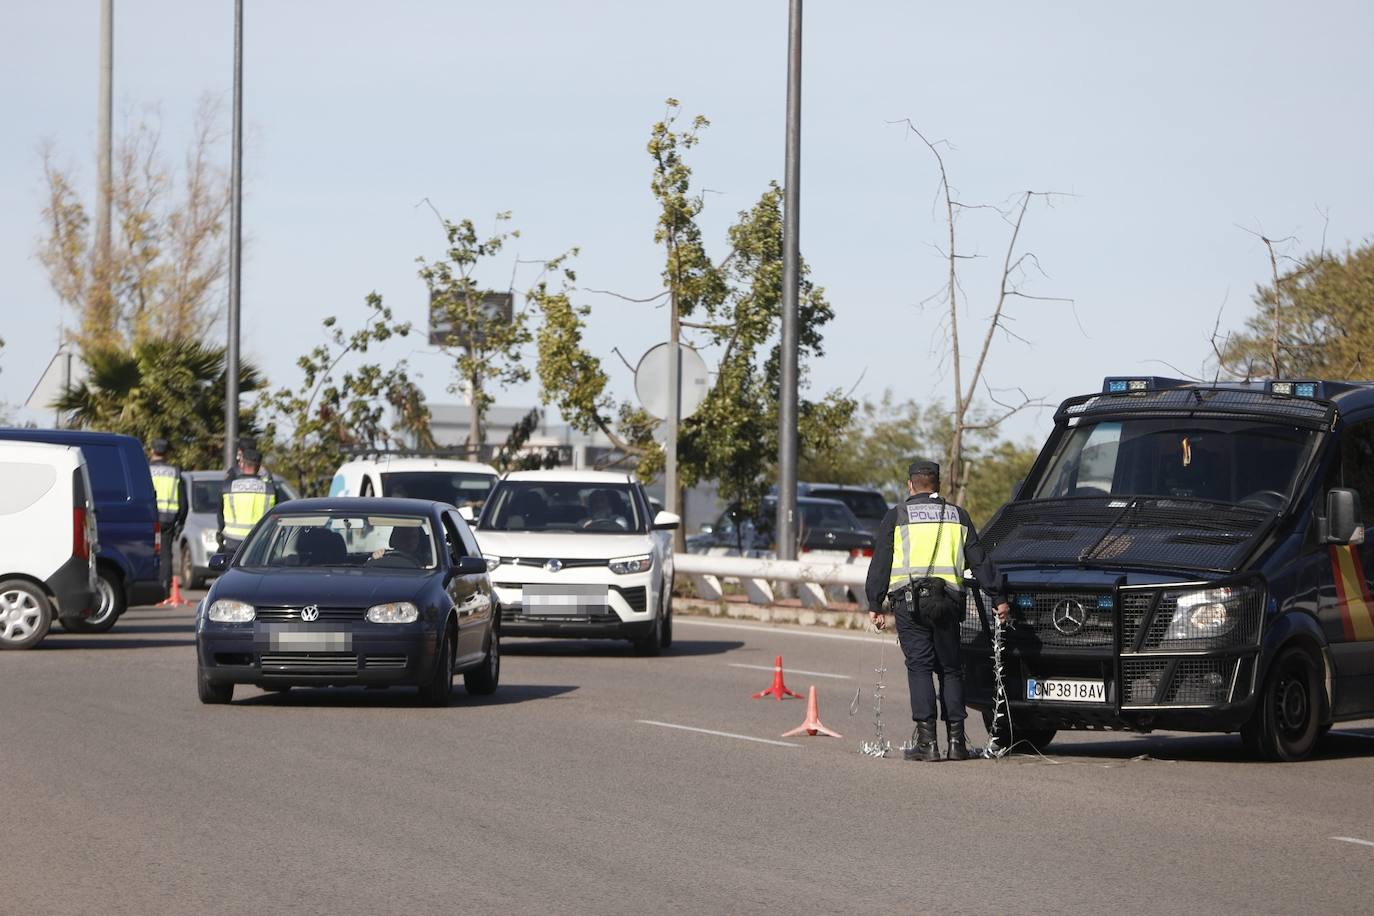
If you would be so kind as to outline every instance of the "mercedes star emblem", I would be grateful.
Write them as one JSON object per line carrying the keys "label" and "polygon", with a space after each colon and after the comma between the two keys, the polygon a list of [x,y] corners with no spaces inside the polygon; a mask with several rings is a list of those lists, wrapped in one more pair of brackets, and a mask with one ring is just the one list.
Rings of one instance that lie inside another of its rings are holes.
{"label": "mercedes star emblem", "polygon": [[1087,611],[1080,602],[1070,599],[1059,601],[1053,608],[1051,620],[1054,627],[1060,634],[1067,636],[1075,635],[1082,630],[1087,621]]}
{"label": "mercedes star emblem", "polygon": [[558,558],[548,559],[544,565],[545,570],[551,573],[558,573],[563,567],[563,563]]}
{"label": "mercedes star emblem", "polygon": [[303,607],[300,614],[301,620],[307,622],[312,622],[318,620],[320,612],[318,606],[313,604],[308,606]]}

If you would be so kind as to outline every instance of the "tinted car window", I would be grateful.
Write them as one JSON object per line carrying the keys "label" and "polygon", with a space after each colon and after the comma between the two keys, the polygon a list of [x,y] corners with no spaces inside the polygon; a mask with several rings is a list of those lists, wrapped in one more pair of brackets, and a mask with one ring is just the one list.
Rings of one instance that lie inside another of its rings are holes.
{"label": "tinted car window", "polygon": [[803,522],[807,527],[849,531],[859,531],[863,530],[850,510],[842,504],[802,503],[798,506],[801,511]]}
{"label": "tinted car window", "polygon": [[482,516],[480,527],[495,530],[606,533],[642,532],[645,528],[643,512],[629,484],[534,481],[506,481],[498,487]]}
{"label": "tinted car window", "polygon": [[1343,486],[1356,490],[1360,496],[1361,510],[1366,520],[1374,516],[1374,423],[1365,423],[1347,430],[1342,437],[1341,450],[1341,472]]}
{"label": "tinted car window", "polygon": [[83,444],[81,448],[86,460],[94,494],[97,501],[124,500],[129,498],[129,487],[122,456],[117,446]]}
{"label": "tinted car window", "polygon": [[496,480],[491,475],[435,471],[381,473],[382,495],[386,497],[404,497],[434,500],[458,506],[479,505],[486,500]]}
{"label": "tinted car window", "polygon": [[236,565],[248,568],[277,567],[320,568],[375,565],[404,569],[432,569],[436,566],[434,542],[428,520],[420,517],[372,515],[300,515],[282,514],[270,518],[258,528],[243,549],[243,560]]}
{"label": "tinted car window", "polygon": [[811,495],[820,498],[841,500],[857,517],[881,519],[889,509],[886,502],[879,494],[857,490],[837,489],[812,489]]}
{"label": "tinted car window", "polygon": [[217,513],[222,498],[223,484],[222,480],[209,479],[189,481],[191,511],[195,513]]}

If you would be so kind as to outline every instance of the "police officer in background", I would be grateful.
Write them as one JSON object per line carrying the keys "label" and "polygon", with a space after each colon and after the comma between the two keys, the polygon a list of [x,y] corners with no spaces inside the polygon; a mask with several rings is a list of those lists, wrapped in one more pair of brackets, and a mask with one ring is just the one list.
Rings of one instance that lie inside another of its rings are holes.
{"label": "police officer in background", "polygon": [[275,486],[271,475],[261,468],[261,453],[251,447],[242,447],[239,452],[238,465],[227,474],[223,485],[222,498],[217,514],[219,543],[221,551],[232,554],[254,526],[276,502]]}
{"label": "police officer in background", "polygon": [[156,499],[161,535],[160,576],[164,594],[170,593],[174,562],[174,548],[188,511],[188,501],[184,479],[179,468],[167,462],[166,456],[170,446],[165,437],[152,440],[149,467]]}
{"label": "police officer in background", "polygon": [[947,760],[968,760],[964,726],[965,717],[959,626],[965,612],[963,570],[971,569],[980,588],[993,596],[999,618],[1005,620],[1010,608],[998,595],[999,576],[965,510],[939,498],[940,473],[938,463],[918,459],[909,466],[908,499],[888,512],[875,535],[874,554],[865,583],[872,623],[881,630],[887,621],[880,609],[885,598],[890,602],[907,669],[912,716],[916,726],[914,745],[904,750],[906,760],[940,761],[936,730],[936,696],[931,674],[939,678],[939,699],[947,736]]}

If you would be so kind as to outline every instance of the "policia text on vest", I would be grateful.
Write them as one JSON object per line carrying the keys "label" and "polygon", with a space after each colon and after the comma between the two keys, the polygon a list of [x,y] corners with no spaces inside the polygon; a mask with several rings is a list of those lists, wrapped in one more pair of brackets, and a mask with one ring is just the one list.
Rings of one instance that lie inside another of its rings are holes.
{"label": "policia text on vest", "polygon": [[[939,468],[933,461],[916,461],[909,467],[908,500],[888,511],[875,536],[874,555],[867,574],[866,589],[873,623],[880,628],[886,623],[880,609],[884,598],[889,598],[907,668],[912,717],[917,724],[916,738],[907,759],[940,760],[935,733],[937,695],[931,678],[938,674],[940,711],[946,723],[949,760],[967,759],[964,734],[964,707],[959,628],[964,608],[964,570],[971,570],[979,587],[992,595],[999,616],[1004,618],[1009,609],[998,593],[999,576],[965,510],[938,498]],[[957,611],[932,621],[928,607],[923,614],[918,585],[922,581],[943,586],[939,602],[952,598]]]}

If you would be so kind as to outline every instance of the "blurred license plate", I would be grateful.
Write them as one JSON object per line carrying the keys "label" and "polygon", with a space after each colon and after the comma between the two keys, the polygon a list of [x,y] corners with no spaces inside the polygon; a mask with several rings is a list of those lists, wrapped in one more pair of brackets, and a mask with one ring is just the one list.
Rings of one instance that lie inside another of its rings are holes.
{"label": "blurred license plate", "polygon": [[564,585],[525,585],[522,591],[522,606],[525,614],[535,616],[571,615],[582,616],[604,613],[607,605],[608,588],[603,585],[590,585],[568,584]]}
{"label": "blurred license plate", "polygon": [[1105,702],[1105,682],[1101,680],[1069,679],[1028,679],[1026,683],[1026,700],[1035,700],[1067,702]]}
{"label": "blurred license plate", "polygon": [[274,629],[269,634],[270,648],[274,651],[346,651],[351,649],[351,633],[347,632],[301,630],[295,629]]}

